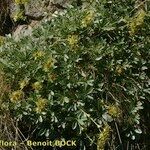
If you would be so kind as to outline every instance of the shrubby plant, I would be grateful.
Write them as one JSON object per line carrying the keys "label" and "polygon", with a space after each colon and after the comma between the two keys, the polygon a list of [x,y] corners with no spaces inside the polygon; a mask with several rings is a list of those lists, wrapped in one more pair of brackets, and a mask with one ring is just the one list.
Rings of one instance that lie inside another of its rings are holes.
{"label": "shrubby plant", "polygon": [[[149,9],[148,2],[136,4],[134,0],[125,2],[121,0],[120,2],[110,1],[92,1],[88,3],[82,8],[73,7],[69,8],[60,14],[57,14],[50,20],[43,22],[41,26],[33,31],[32,37],[24,37],[18,41],[8,38],[1,47],[0,56],[0,62],[1,69],[5,74],[7,81],[11,87],[11,91],[4,101],[8,106],[11,114],[14,118],[20,124],[20,128],[25,135],[27,134],[22,125],[28,130],[28,134],[32,133],[30,137],[37,140],[42,138],[57,139],[73,139],[77,140],[78,149],[96,149],[100,150],[105,149],[112,149],[112,144],[115,149],[122,149],[131,146],[135,149],[142,148],[140,141],[142,136],[147,136],[149,130],[145,128],[145,122],[149,114],[146,106],[149,105],[150,91],[149,87],[150,81],[149,77],[150,55],[149,33],[150,24]],[[146,142],[142,145],[146,147]]]}
{"label": "shrubby plant", "polygon": [[29,3],[30,0],[15,0],[14,2],[16,5],[16,10],[13,15],[12,18],[14,22],[21,21],[26,21],[27,18],[25,14],[25,5]]}

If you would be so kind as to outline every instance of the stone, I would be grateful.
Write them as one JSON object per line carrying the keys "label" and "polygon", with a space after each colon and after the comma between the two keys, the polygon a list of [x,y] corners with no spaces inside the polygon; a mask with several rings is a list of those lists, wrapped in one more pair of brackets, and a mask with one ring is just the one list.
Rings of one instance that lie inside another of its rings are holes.
{"label": "stone", "polygon": [[10,8],[11,0],[0,0],[0,35],[3,36],[6,34],[8,34],[12,31],[13,25],[13,21],[11,20],[10,13]]}

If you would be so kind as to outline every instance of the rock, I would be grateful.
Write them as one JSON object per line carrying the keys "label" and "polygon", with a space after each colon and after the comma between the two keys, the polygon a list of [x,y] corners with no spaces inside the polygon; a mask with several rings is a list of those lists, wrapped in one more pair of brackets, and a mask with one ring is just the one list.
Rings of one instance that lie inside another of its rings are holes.
{"label": "rock", "polygon": [[0,0],[0,35],[4,36],[6,34],[10,33],[12,31],[13,25],[13,21],[11,20],[10,13],[10,5],[12,1],[10,0]]}
{"label": "rock", "polygon": [[46,20],[52,17],[52,14],[57,11],[60,12],[65,9],[66,6],[71,4],[70,0],[43,0],[45,1],[40,0],[34,1],[36,0],[30,0],[28,4],[27,2],[24,6],[25,6],[25,17],[27,17],[27,22],[26,20],[23,22],[16,22],[13,20],[14,16],[14,14],[18,11],[19,7],[15,2],[14,4],[14,0],[0,0],[0,8],[1,12],[0,17],[0,35],[4,35],[10,33],[12,33],[12,36],[17,40],[23,36],[31,35],[32,33],[33,28],[34,28],[39,25],[40,25],[41,21],[45,19]]}
{"label": "rock", "polygon": [[21,38],[25,36],[31,36],[32,34],[33,29],[38,28],[36,27],[40,26],[41,22],[40,21],[36,21],[35,20],[31,21],[32,22],[28,25],[18,25],[12,34],[12,36],[15,40],[19,40]]}
{"label": "rock", "polygon": [[[58,9],[60,9],[56,6],[62,6],[62,8],[67,6],[67,5],[71,3],[70,0],[48,0],[40,1],[30,0],[30,3],[26,5],[26,13],[27,15],[36,17],[48,15],[52,13]],[[61,10],[61,7],[60,8]]]}
{"label": "rock", "polygon": [[23,37],[27,36],[31,36],[32,34],[32,32],[33,28],[29,25],[19,25],[16,29],[12,34],[12,37],[16,40],[18,40]]}

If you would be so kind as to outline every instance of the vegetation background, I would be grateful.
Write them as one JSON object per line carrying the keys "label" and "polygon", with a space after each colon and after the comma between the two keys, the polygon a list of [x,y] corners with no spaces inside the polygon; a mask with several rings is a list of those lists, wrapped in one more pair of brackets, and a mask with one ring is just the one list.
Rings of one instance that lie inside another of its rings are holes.
{"label": "vegetation background", "polygon": [[25,144],[14,148],[2,147],[0,149],[9,149],[24,150],[33,149],[38,150],[49,149],[53,149],[102,150],[148,150],[150,147],[150,119],[150,72],[150,0],[122,0],[118,1],[112,0],[88,0],[84,1],[80,0],[65,1],[36,0],[0,0],[0,83],[0,139],[8,141],[13,141],[24,142],[28,140],[39,141],[47,139],[52,140],[72,139],[77,141],[77,147],[47,147],[29,147]]}

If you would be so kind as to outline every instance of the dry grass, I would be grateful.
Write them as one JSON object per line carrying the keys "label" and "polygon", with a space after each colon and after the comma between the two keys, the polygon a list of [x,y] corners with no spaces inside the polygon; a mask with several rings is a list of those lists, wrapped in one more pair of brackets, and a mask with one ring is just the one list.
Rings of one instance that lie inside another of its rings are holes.
{"label": "dry grass", "polygon": [[[22,142],[26,140],[22,133],[21,132],[18,127],[18,123],[15,119],[11,117],[11,114],[8,108],[8,103],[7,98],[11,90],[10,86],[7,84],[6,79],[3,73],[1,71],[0,73],[0,140],[9,141],[13,141]],[[13,148],[12,146],[11,150],[28,150],[26,146],[27,145],[19,145]],[[9,148],[7,147],[0,147],[0,150],[6,150]]]}
{"label": "dry grass", "polygon": [[[18,126],[18,122],[13,119],[10,115],[9,113],[6,113],[4,116],[0,115],[0,139],[4,141],[5,141],[9,142],[7,141],[15,142],[13,141],[17,142],[17,146],[11,147],[9,147],[9,149],[14,150],[28,150],[28,147],[23,143],[27,140],[19,129]],[[1,147],[0,150],[8,150],[8,147]],[[31,150],[33,149],[31,148],[30,148]],[[24,144],[19,144],[22,143]]]}
{"label": "dry grass", "polygon": [[0,72],[0,103],[3,99],[5,95],[6,96],[7,93],[7,96],[10,91],[10,87],[6,82],[4,75],[4,73]]}

